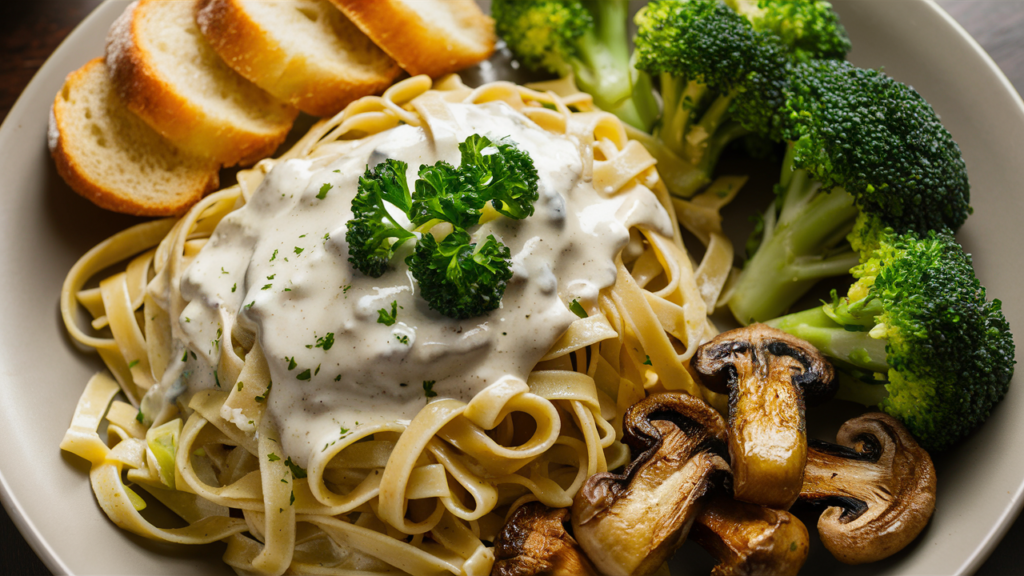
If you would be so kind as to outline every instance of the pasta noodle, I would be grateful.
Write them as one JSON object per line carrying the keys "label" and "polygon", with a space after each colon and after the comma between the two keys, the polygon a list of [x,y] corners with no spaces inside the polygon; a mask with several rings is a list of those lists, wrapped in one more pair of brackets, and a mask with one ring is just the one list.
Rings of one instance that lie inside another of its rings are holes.
{"label": "pasta noodle", "polygon": [[[690,202],[671,200],[651,157],[614,116],[595,110],[588,95],[562,90],[561,95],[497,81],[471,90],[452,75],[434,82],[422,75],[396,83],[380,97],[361,98],[332,119],[320,122],[287,153],[239,173],[238,184],[207,196],[181,218],[151,221],[118,233],[89,251],[69,272],[61,294],[61,311],[71,337],[98,351],[111,373],[95,375],[85,388],[61,447],[91,462],[90,480],[101,508],[116,525],[150,539],[187,544],[226,541],[225,562],[242,574],[489,574],[494,555],[488,545],[514,508],[532,500],[565,508],[588,476],[622,466],[630,456],[621,441],[621,419],[626,408],[652,391],[681,390],[723,407],[723,398],[700,387],[687,365],[697,346],[717,332],[708,319],[724,289],[732,267],[732,247],[717,225],[717,212],[743,182],[728,179]],[[306,471],[292,465],[281,444],[281,433],[266,414],[272,383],[267,359],[257,336],[226,319],[222,348],[211,359],[221,388],[180,395],[177,402],[163,403],[147,392],[155,386],[182,386],[180,317],[187,303],[180,290],[183,274],[225,216],[246,204],[275,163],[294,158],[322,161],[342,155],[361,139],[401,125],[432,126],[434,140],[449,138],[431,119],[447,114],[444,102],[480,103],[503,101],[545,130],[574,138],[584,162],[584,178],[609,197],[640,186],[651,189],[672,220],[673,238],[636,226],[616,263],[617,282],[598,297],[598,311],[571,324],[525,381],[509,377],[493,383],[467,402],[445,397],[427,403],[410,422],[372,423],[343,429],[310,456]],[[148,504],[136,487],[183,518],[189,526],[171,529],[154,526],[139,512]],[[706,256],[695,269],[681,238],[679,221],[707,245]],[[97,274],[122,261],[125,270],[100,280],[96,288],[85,287]],[[77,322],[80,304],[92,315],[92,334]],[[98,434],[104,417],[107,421],[106,442]]]}

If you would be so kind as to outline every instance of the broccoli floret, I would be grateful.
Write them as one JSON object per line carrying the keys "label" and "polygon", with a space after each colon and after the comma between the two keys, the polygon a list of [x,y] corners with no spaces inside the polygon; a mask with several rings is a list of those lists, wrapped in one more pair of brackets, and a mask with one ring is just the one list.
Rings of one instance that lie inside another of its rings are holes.
{"label": "broccoli floret", "polygon": [[529,69],[547,71],[564,77],[571,72],[578,87],[591,95],[599,108],[615,114],[626,123],[640,130],[648,131],[658,112],[649,77],[632,68],[628,32],[628,0],[493,0],[492,9],[497,31],[517,58]]}
{"label": "broccoli floret", "polygon": [[780,315],[821,278],[845,274],[853,266],[869,257],[883,231],[926,233],[930,230],[957,230],[970,213],[968,178],[960,150],[931,107],[916,91],[878,71],[859,69],[845,62],[821,60],[794,65],[787,84],[783,131],[790,142],[773,204],[764,212],[762,233],[728,304],[739,322],[761,321]]}
{"label": "broccoli floret", "polygon": [[533,215],[534,211],[533,203],[538,199],[538,175],[531,157],[510,141],[502,140],[493,143],[486,137],[474,135],[459,145],[462,167],[469,167],[468,176],[472,186],[480,190],[483,197],[490,198],[492,205],[499,213],[514,219],[523,219]]}
{"label": "broccoli floret", "polygon": [[824,306],[773,320],[769,324],[806,340],[834,360],[842,375],[840,397],[876,406],[904,422],[923,446],[930,450],[944,450],[982,423],[1007,391],[1014,367],[1014,343],[999,300],[986,300],[986,293],[975,275],[970,258],[949,234],[932,232],[925,236],[887,234],[881,237],[872,258],[852,271],[858,279],[844,298],[835,297]]}
{"label": "broccoli floret", "polygon": [[[491,235],[478,247],[465,229],[479,224],[484,207],[489,201],[497,212],[513,219],[527,218],[534,213],[533,203],[538,199],[538,176],[531,157],[508,139],[494,141],[479,135],[473,135],[460,144],[461,164],[457,169],[444,161],[421,166],[411,196],[406,180],[407,164],[390,159],[365,172],[352,203],[353,218],[348,223],[349,262],[358,270],[372,277],[379,277],[386,271],[399,245],[411,238],[418,238],[414,253],[405,259],[424,296],[434,310],[453,318],[464,319],[483,314],[498,307],[508,281],[512,275],[509,249]],[[385,201],[402,211],[416,229],[412,232],[399,224],[387,210]],[[453,230],[438,243],[430,231],[432,227],[443,222],[450,224]]]}
{"label": "broccoli floret", "polygon": [[481,245],[471,244],[469,233],[457,229],[439,243],[429,234],[425,234],[416,245],[415,252],[405,259],[412,274],[419,284],[420,292],[431,308],[450,318],[466,319],[482,315],[499,307],[508,281],[512,276],[510,250],[490,234]]}
{"label": "broccoli floret", "polygon": [[359,179],[357,192],[352,201],[353,219],[349,221],[346,236],[350,256],[348,260],[358,270],[370,277],[380,277],[385,271],[397,248],[407,240],[416,237],[401,225],[388,212],[384,202],[391,203],[408,214],[412,202],[406,179],[407,164],[397,160],[388,159],[365,172]]}
{"label": "broccoli floret", "polygon": [[728,143],[751,132],[769,135],[781,121],[776,118],[782,102],[781,86],[788,60],[784,47],[771,35],[755,31],[749,21],[716,0],[660,0],[650,4],[637,15],[637,67],[659,78],[664,111],[654,133],[657,141],[648,143],[659,160],[659,169],[671,192],[677,196],[688,197],[710,182],[710,176],[721,152]]}
{"label": "broccoli floret", "polygon": [[844,59],[851,47],[851,42],[837,15],[829,2],[814,0],[726,0],[729,5],[751,22],[755,30],[770,32],[781,40],[784,45],[788,46],[794,58],[799,61],[806,61],[812,59]]}

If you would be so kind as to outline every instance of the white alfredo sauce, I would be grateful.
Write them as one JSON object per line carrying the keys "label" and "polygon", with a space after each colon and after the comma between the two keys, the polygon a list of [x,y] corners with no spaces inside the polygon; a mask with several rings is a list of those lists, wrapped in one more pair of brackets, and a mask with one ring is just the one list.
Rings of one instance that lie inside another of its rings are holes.
{"label": "white alfredo sauce", "polygon": [[[574,298],[591,308],[601,289],[611,286],[617,277],[613,259],[628,242],[631,225],[672,235],[670,219],[651,191],[641,187],[613,196],[604,195],[582,178],[583,165],[576,140],[547,132],[503,102],[480,104],[447,104],[452,121],[430,118],[428,129],[403,125],[366,139],[348,153],[317,170],[309,160],[287,160],[274,167],[246,205],[225,217],[181,279],[181,294],[189,302],[178,321],[187,347],[198,356],[189,362],[188,388],[191,393],[216,386],[213,374],[222,345],[229,346],[233,326],[255,333],[267,357],[273,385],[266,410],[280,431],[284,450],[303,467],[312,452],[337,437],[340,426],[412,419],[426,403],[423,382],[432,379],[439,398],[469,399],[506,374],[525,380],[537,362],[577,317],[566,306]],[[350,266],[345,235],[359,176],[370,166],[391,157],[408,163],[410,190],[420,165],[443,160],[459,166],[457,144],[476,132],[496,139],[508,136],[532,157],[539,175],[539,196],[533,217],[517,221],[504,216],[470,230],[475,243],[491,233],[511,249],[514,271],[499,309],[480,317],[459,321],[430,310],[403,260],[415,242],[406,242],[388,272],[378,278],[367,277]],[[392,301],[398,304],[397,322],[391,327],[378,323],[378,309],[391,309]],[[330,332],[335,340],[329,351],[315,345]],[[316,197],[325,183],[333,186],[322,200]]]}

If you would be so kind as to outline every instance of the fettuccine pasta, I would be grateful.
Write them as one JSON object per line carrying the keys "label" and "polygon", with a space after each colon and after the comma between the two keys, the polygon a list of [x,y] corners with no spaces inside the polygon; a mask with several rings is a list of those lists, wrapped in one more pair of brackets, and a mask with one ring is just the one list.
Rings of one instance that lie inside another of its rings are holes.
{"label": "fettuccine pasta", "polygon": [[[511,511],[528,501],[566,508],[587,476],[624,466],[630,455],[620,440],[624,410],[651,392],[680,389],[724,410],[724,398],[701,387],[691,375],[689,361],[698,346],[718,332],[708,318],[726,287],[732,268],[732,246],[719,227],[718,211],[744,182],[725,179],[691,202],[672,202],[648,151],[628,137],[619,119],[595,109],[588,95],[537,90],[502,82],[469,89],[453,75],[434,82],[422,75],[395,84],[382,96],[359,99],[334,118],[319,123],[287,153],[238,174],[238,184],[207,196],[181,218],[150,221],[117,234],[90,250],[70,271],[61,293],[61,311],[71,337],[98,352],[109,369],[88,382],[61,447],[91,462],[90,480],[101,508],[117,526],[151,539],[182,544],[227,542],[224,561],[241,574],[489,574],[494,557],[489,546]],[[323,167],[372,138],[400,126],[421,127],[440,143],[449,103],[483,105],[500,101],[545,131],[568,138],[578,148],[583,180],[608,199],[649,189],[669,218],[672,234],[639,225],[629,228],[629,241],[614,260],[615,282],[592,298],[586,317],[574,320],[524,378],[500,377],[468,399],[443,394],[429,400],[411,417],[342,423],[302,454],[288,452],[297,443],[270,413],[275,393],[274,361],[261,334],[229,315],[218,319],[216,341],[201,350],[186,346],[189,299],[181,291],[191,263],[216,239],[217,224],[249,203],[273,168],[295,158]],[[185,528],[156,527],[142,511],[157,501],[189,523]],[[682,242],[681,222],[707,246],[703,261],[694,263]],[[198,366],[207,368],[216,382],[201,389],[188,388]],[[120,262],[125,268],[95,284],[97,274]],[[89,331],[78,324],[80,306],[93,317]]]}

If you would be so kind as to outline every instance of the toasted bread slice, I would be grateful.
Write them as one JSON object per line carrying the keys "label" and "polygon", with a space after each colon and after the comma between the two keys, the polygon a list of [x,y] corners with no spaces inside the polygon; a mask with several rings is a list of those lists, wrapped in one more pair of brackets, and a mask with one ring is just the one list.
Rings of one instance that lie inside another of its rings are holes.
{"label": "toasted bread slice", "polygon": [[139,0],[128,7],[111,28],[107,36],[106,62],[117,91],[132,111],[183,150],[215,159],[224,165],[250,164],[271,154],[286,136],[297,113],[296,109],[274,98],[232,70],[209,45],[195,23],[196,0]]}
{"label": "toasted bread slice", "polygon": [[493,53],[496,39],[493,20],[484,14],[473,0],[330,0],[368,36],[411,75],[425,74],[435,77],[462,69],[486,59]]}
{"label": "toasted bread slice", "polygon": [[294,0],[287,2],[271,2],[256,0],[200,0],[196,17],[198,26],[214,49],[234,70],[272,95],[312,115],[332,116],[359,97],[381,92],[391,84],[400,71],[399,66],[326,0]]}
{"label": "toasted bread slice", "polygon": [[164,216],[181,214],[218,185],[218,164],[214,161],[182,152],[126,108],[114,90],[102,58],[96,58],[68,76],[62,89],[55,97],[49,121],[48,143],[58,171],[71,188],[102,208],[139,216]]}

